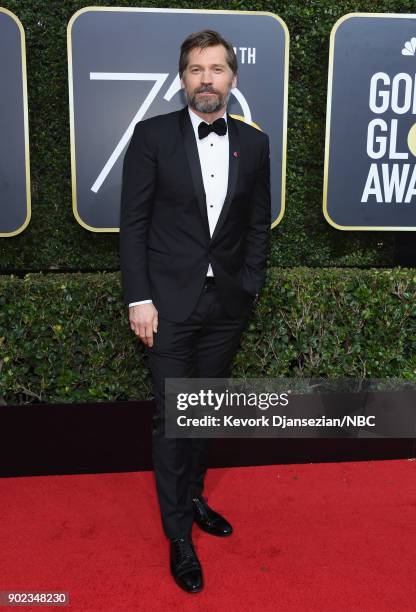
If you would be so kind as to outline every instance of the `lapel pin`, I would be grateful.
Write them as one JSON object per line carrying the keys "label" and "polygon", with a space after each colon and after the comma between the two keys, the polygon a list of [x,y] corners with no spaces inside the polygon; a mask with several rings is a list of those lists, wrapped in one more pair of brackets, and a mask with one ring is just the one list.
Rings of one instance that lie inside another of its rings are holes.
{"label": "lapel pin", "polygon": [[239,157],[239,152],[235,151],[234,150],[233,155],[236,159],[237,158]]}

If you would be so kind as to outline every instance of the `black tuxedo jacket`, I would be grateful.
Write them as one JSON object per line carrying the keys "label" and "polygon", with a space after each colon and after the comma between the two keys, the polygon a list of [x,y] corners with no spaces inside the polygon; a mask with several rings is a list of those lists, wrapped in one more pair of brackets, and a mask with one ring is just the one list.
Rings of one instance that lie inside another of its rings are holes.
{"label": "black tuxedo jacket", "polygon": [[214,233],[210,236],[204,187],[195,135],[187,106],[181,110],[144,120],[137,124],[124,158],[120,224],[120,253],[123,291],[125,303],[151,299],[161,316],[171,321],[182,322],[191,314],[201,293],[209,263],[212,267],[220,298],[229,316],[242,316],[247,312],[264,282],[271,220],[269,140],[266,134],[227,115],[229,135],[229,165],[228,190]]}

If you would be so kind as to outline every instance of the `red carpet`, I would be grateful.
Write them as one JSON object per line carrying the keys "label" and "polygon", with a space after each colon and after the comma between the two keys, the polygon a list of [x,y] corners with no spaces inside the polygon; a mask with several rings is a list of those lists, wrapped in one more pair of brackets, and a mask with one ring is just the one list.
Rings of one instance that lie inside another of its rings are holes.
{"label": "red carpet", "polygon": [[[416,460],[257,467],[209,470],[207,478],[206,493],[209,503],[233,523],[235,531],[231,538],[214,538],[194,527],[194,541],[204,570],[205,590],[198,594],[186,594],[178,589],[169,574],[167,542],[162,534],[152,472],[136,473],[12,478],[0,479],[0,536],[1,590],[70,591],[71,610],[109,612],[189,610],[195,611],[222,610],[243,612],[257,610],[352,612],[404,612],[416,610]],[[42,610],[39,606],[2,609]]]}

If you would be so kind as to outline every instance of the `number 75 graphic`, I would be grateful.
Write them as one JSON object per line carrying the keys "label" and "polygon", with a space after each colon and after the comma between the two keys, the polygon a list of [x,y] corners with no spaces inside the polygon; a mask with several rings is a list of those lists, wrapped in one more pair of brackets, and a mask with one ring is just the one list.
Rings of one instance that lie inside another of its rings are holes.
{"label": "number 75 graphic", "polygon": [[[132,135],[135,125],[143,118],[168,77],[170,73],[124,73],[90,72],[90,80],[125,81],[154,81],[154,84],[116,146],[91,187],[91,191],[97,193],[127,144]],[[251,123],[251,112],[248,104],[244,96],[237,88],[230,90],[240,104],[244,119],[247,123]],[[179,75],[178,73],[163,96],[166,101],[170,101],[173,97],[181,88]]]}

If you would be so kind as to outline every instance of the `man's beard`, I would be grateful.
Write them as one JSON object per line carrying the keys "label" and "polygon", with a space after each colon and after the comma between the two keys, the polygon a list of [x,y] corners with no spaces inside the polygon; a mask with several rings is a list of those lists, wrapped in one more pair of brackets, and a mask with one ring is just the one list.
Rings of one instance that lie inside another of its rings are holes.
{"label": "man's beard", "polygon": [[[226,95],[222,95],[218,92],[209,88],[199,88],[195,90],[190,98],[187,92],[186,93],[188,103],[191,108],[202,113],[214,113],[227,106],[231,90],[231,86]],[[206,92],[214,93],[217,97],[198,97],[196,94]]]}

